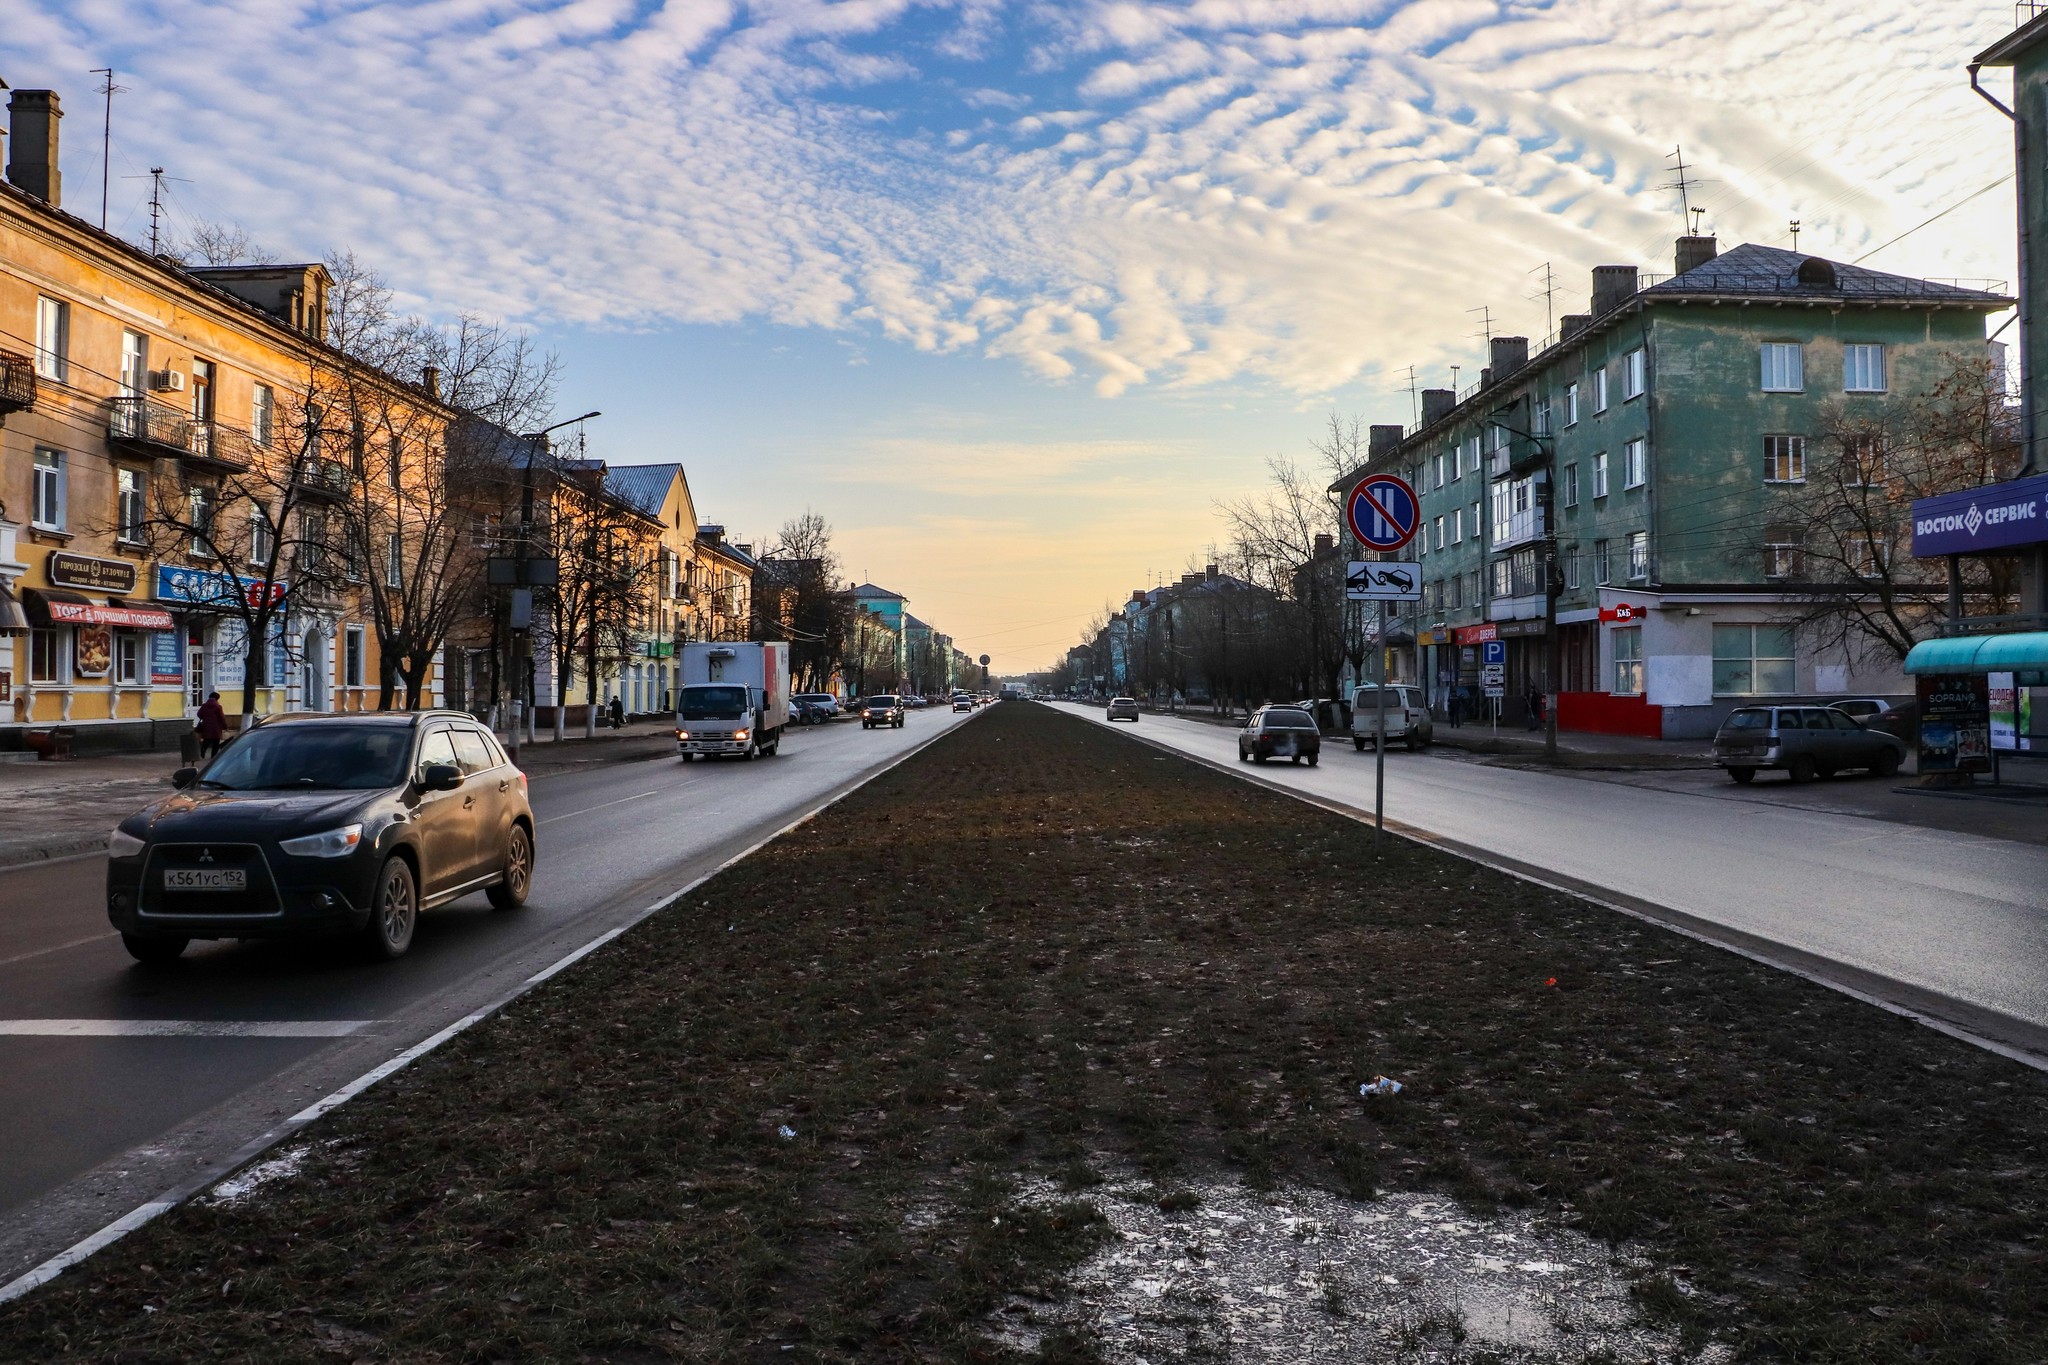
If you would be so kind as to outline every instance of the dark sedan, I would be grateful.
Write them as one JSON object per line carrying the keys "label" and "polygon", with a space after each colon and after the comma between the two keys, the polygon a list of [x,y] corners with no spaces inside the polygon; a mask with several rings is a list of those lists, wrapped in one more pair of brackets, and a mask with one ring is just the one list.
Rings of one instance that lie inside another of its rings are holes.
{"label": "dark sedan", "polygon": [[234,741],[203,770],[183,769],[173,779],[179,790],[121,822],[109,841],[107,912],[132,956],[145,963],[173,960],[192,939],[250,939],[355,933],[374,956],[394,959],[409,949],[420,912],[481,889],[498,909],[517,908],[527,897],[535,860],[534,822],[524,774],[512,765],[489,731],[461,712],[291,716],[262,724]]}
{"label": "dark sedan", "polygon": [[905,722],[905,712],[902,699],[895,695],[877,695],[866,698],[861,711],[863,729],[870,729],[879,726],[902,728]]}
{"label": "dark sedan", "polygon": [[1274,757],[1284,757],[1295,763],[1305,762],[1311,767],[1319,763],[1320,733],[1308,711],[1292,707],[1270,706],[1256,711],[1243,727],[1238,740],[1239,760],[1263,763]]}

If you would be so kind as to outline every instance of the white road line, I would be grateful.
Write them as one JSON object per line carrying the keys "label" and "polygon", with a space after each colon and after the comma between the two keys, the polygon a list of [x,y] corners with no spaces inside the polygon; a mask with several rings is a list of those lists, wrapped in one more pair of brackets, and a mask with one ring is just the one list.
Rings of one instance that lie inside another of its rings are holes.
{"label": "white road line", "polygon": [[590,813],[633,801],[659,795],[659,791],[651,791],[619,799],[581,810],[547,818],[539,822],[544,825]]}
{"label": "white road line", "polygon": [[370,1026],[376,1021],[346,1020],[276,1021],[131,1019],[0,1019],[0,1035],[79,1037],[229,1037],[330,1038],[351,1036]]}
{"label": "white road line", "polygon": [[0,958],[0,967],[11,965],[41,956],[116,937],[115,933],[110,930],[104,932],[80,938],[6,958]]}
{"label": "white road line", "polygon": [[487,1018],[562,969],[687,895],[780,836],[795,830],[952,730],[951,724],[919,741],[803,814],[724,861],[715,868],[636,913],[627,922],[594,938],[491,1002],[340,1088],[242,1147],[225,1160],[197,1174],[159,1198],[142,1205],[83,1240],[0,1287],[0,1305],[18,1299],[117,1240],[229,1176],[302,1129],[307,1124]]}

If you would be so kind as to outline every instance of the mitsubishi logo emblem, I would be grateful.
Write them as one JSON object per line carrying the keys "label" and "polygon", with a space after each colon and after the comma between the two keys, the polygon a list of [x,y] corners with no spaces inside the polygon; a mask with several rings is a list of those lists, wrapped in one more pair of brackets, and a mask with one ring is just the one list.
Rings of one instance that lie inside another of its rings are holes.
{"label": "mitsubishi logo emblem", "polygon": [[203,849],[197,861],[204,863],[210,863],[215,861],[210,849]]}

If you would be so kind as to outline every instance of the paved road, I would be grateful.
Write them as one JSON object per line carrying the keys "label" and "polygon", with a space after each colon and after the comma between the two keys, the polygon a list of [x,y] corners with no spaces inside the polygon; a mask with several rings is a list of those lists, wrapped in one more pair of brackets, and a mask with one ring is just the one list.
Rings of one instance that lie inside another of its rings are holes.
{"label": "paved road", "polygon": [[540,854],[532,897],[519,912],[494,913],[479,894],[423,917],[412,952],[395,964],[369,965],[333,944],[195,944],[171,970],[142,969],[131,962],[104,919],[104,858],[97,855],[0,871],[0,1283],[225,1156],[304,1106],[444,1027],[933,736],[970,718],[935,709],[910,713],[905,729],[868,732],[849,722],[791,731],[777,758],[684,765],[671,757],[537,779],[532,786]]}
{"label": "paved road", "polygon": [[[1746,799],[1724,789],[1659,790],[1584,777],[1479,765],[1394,750],[1386,764],[1387,819],[1644,908],[1669,910],[1722,929],[1743,946],[1783,948],[1782,959],[2032,1051],[2048,1050],[2048,847]],[[1237,764],[1233,729],[1150,715],[1136,725],[1113,724],[1175,751],[1225,764],[1247,778],[1369,812],[1373,803],[1374,754],[1327,744],[1319,767]],[[1064,708],[1107,726],[1098,707]]]}

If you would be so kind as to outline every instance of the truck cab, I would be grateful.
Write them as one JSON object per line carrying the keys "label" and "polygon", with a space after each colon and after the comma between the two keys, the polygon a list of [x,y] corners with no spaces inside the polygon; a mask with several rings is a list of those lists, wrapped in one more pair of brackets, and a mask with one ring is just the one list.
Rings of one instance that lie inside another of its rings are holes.
{"label": "truck cab", "polygon": [[688,762],[698,757],[736,757],[775,756],[790,715],[787,645],[776,643],[739,643],[687,642],[681,652],[682,683],[678,690],[675,726],[679,757]]}

